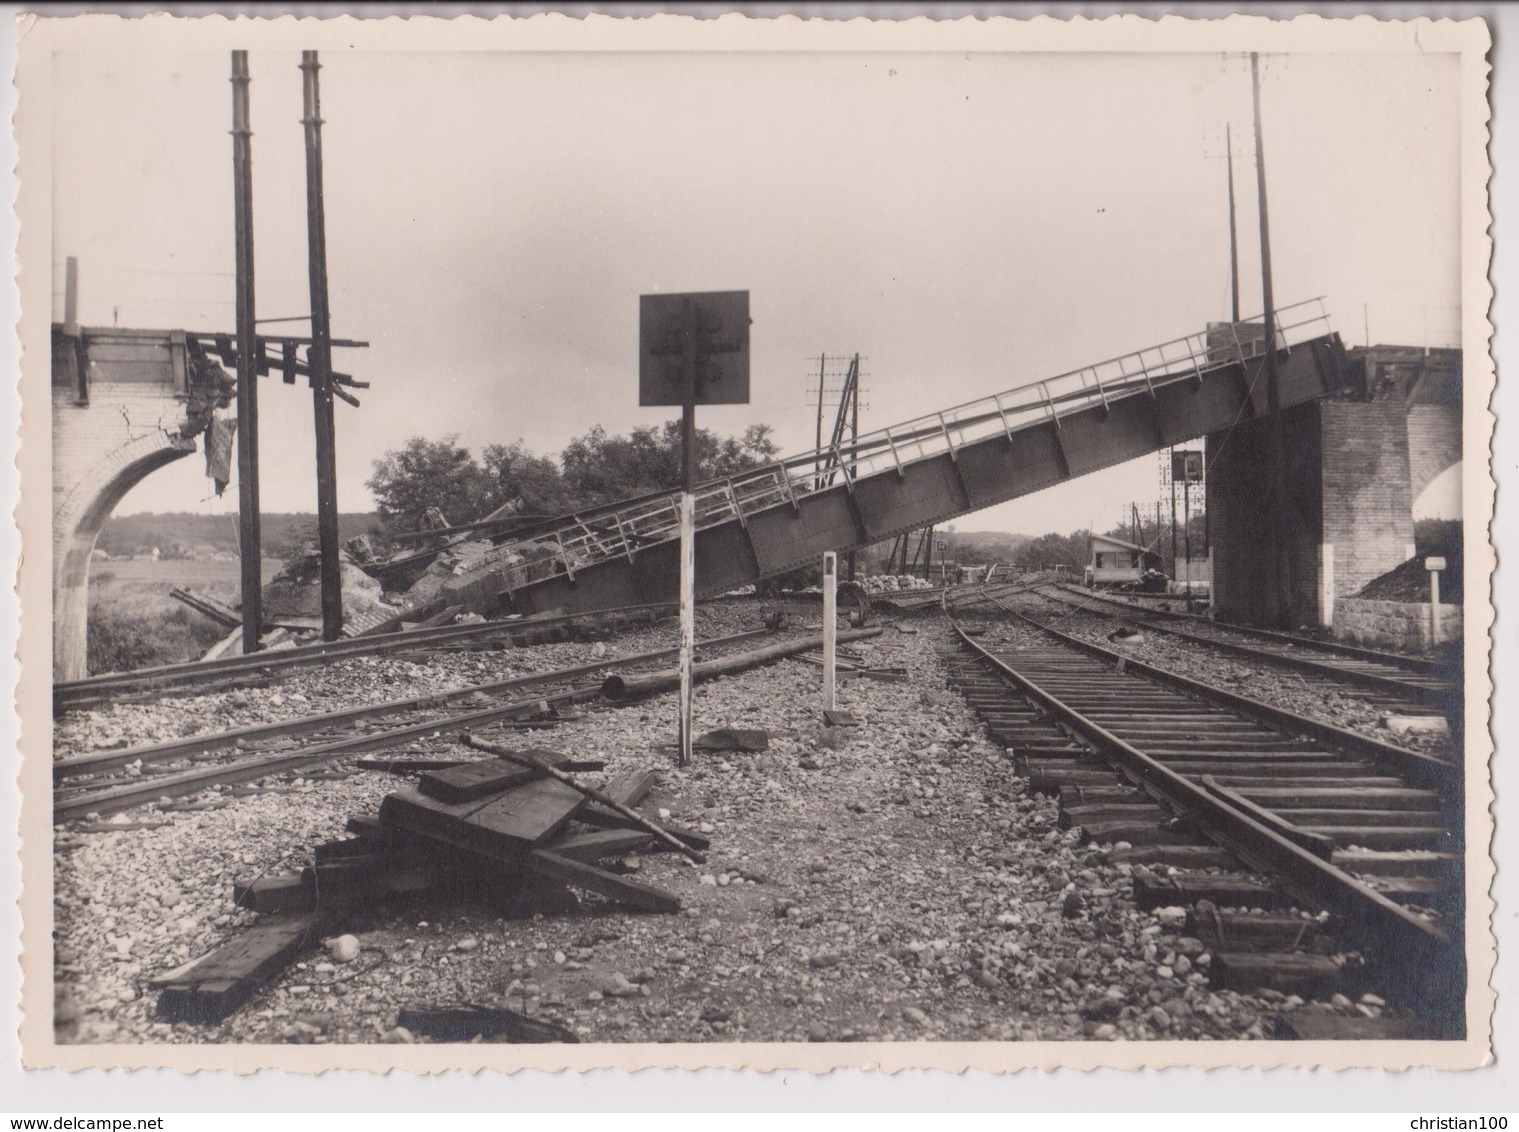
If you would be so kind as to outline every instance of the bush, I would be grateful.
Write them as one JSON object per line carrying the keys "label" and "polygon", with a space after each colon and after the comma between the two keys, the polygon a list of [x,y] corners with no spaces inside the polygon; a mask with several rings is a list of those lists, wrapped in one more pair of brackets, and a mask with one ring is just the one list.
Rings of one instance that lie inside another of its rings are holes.
{"label": "bush", "polygon": [[91,604],[87,626],[87,666],[90,674],[125,671],[197,659],[226,634],[221,626],[199,617],[191,620],[188,609],[181,608],[147,614],[128,614],[104,604]]}

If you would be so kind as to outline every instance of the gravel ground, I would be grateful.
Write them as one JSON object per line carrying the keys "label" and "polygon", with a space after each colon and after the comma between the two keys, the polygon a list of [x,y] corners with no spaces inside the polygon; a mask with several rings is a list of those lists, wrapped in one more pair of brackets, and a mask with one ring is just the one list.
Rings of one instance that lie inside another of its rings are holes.
{"label": "gravel ground", "polygon": [[[1382,742],[1449,760],[1459,759],[1461,751],[1450,733],[1422,733],[1396,734],[1382,723],[1392,708],[1372,690],[1309,675],[1266,661],[1254,662],[1214,649],[1146,630],[1140,640],[1120,644],[1106,639],[1120,624],[1116,616],[1099,610],[1073,612],[1067,603],[1029,596],[1019,598],[1020,608],[1038,618],[1052,622],[1058,630],[1120,651],[1139,660],[1306,716],[1369,735]],[[1427,709],[1414,710],[1403,704],[1395,713],[1427,714]]]}
{"label": "gravel ground", "polygon": [[[665,853],[628,860],[639,876],[680,896],[685,911],[667,916],[630,914],[589,895],[575,913],[517,921],[436,896],[374,906],[350,923],[360,954],[348,963],[314,951],[218,1027],[156,1020],[147,979],[209,951],[254,918],[230,905],[233,877],[299,868],[311,844],[339,836],[349,815],[371,813],[399,780],[376,772],[284,779],[271,790],[202,811],[124,815],[145,827],[98,833],[58,827],[55,886],[58,1040],[68,1042],[364,1042],[420,1040],[395,1027],[398,1009],[464,1002],[508,1006],[566,1025],[584,1041],[711,1041],[1260,1038],[1283,998],[1209,992],[1202,944],[1179,936],[1180,910],[1139,913],[1128,898],[1129,870],[1056,828],[1056,803],[1030,796],[962,699],[944,687],[944,626],[925,616],[854,646],[874,664],[906,667],[907,683],[845,680],[838,698],[864,722],[858,729],[819,729],[819,669],[796,658],[699,687],[695,725],[769,728],[767,752],[699,756],[688,770],[673,767],[673,695],[618,709],[596,709],[544,736],[505,735],[506,745],[548,742],[607,762],[608,777],[633,767],[662,767],[660,783],[642,808],[710,831],[714,846],[705,867]],[[125,734],[141,743],[191,725],[220,727],[377,698],[501,676],[518,667],[556,667],[588,658],[589,644],[445,656],[423,666],[379,659],[293,674],[228,714],[225,692],[155,708],[135,704],[64,721],[59,731],[76,748]],[[723,606],[703,613],[703,635],[753,625],[755,607]],[[669,628],[624,635],[608,646],[629,653],[669,641]],[[816,607],[795,606],[792,626],[818,625]]]}

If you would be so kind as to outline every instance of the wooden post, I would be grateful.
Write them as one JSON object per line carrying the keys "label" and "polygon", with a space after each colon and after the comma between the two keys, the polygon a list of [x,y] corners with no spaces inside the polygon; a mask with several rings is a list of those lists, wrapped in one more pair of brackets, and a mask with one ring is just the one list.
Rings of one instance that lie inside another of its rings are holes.
{"label": "wooden post", "polygon": [[309,353],[314,407],[318,489],[318,519],[320,554],[321,601],[324,641],[339,639],[343,620],[339,552],[334,415],[325,239],[318,56],[316,51],[304,51],[302,58],[308,206],[308,247],[312,337]]}
{"label": "wooden post", "polygon": [[695,564],[694,559],[694,494],[696,447],[695,409],[698,358],[697,351],[699,313],[695,301],[686,299],[683,330],[684,362],[683,368],[684,396],[682,414],[682,490],[680,504],[680,625],[679,766],[688,766],[692,760],[694,617]]}
{"label": "wooden post", "polygon": [[239,535],[242,653],[251,654],[259,650],[263,620],[261,600],[261,524],[259,487],[254,258],[248,53],[237,49],[232,53],[234,195],[237,359],[237,451],[239,502]]}
{"label": "wooden post", "polygon": [[823,556],[822,588],[823,614],[823,711],[833,711],[836,707],[837,585],[837,552],[827,551]]}

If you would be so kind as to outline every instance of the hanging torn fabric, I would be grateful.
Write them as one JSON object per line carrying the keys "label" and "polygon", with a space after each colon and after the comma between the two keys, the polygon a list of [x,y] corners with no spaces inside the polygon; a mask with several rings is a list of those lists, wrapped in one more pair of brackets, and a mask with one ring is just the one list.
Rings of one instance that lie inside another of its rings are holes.
{"label": "hanging torn fabric", "polygon": [[221,419],[212,419],[207,429],[205,445],[207,477],[213,480],[216,493],[219,497],[229,484],[231,476],[231,460],[236,427],[236,418]]}

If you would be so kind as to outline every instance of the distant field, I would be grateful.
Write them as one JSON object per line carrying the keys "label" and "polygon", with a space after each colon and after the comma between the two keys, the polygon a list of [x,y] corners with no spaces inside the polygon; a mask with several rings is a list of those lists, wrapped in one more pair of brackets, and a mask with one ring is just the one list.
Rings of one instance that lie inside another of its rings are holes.
{"label": "distant field", "polygon": [[[182,606],[168,594],[175,587],[193,590],[235,607],[240,601],[240,564],[234,560],[181,560],[139,558],[99,560],[92,563],[89,580],[89,597],[92,605],[99,604],[125,614],[140,615]],[[282,566],[277,559],[264,559],[263,577],[266,584]],[[197,619],[206,620],[199,614],[193,614]]]}
{"label": "distant field", "polygon": [[[239,602],[239,563],[235,560],[159,559],[142,558],[92,561],[89,581],[88,670],[91,674],[128,670],[197,659],[231,631],[171,597],[170,590],[176,587],[189,589],[235,607]],[[265,559],[262,572],[266,582],[281,568],[279,560]]]}

